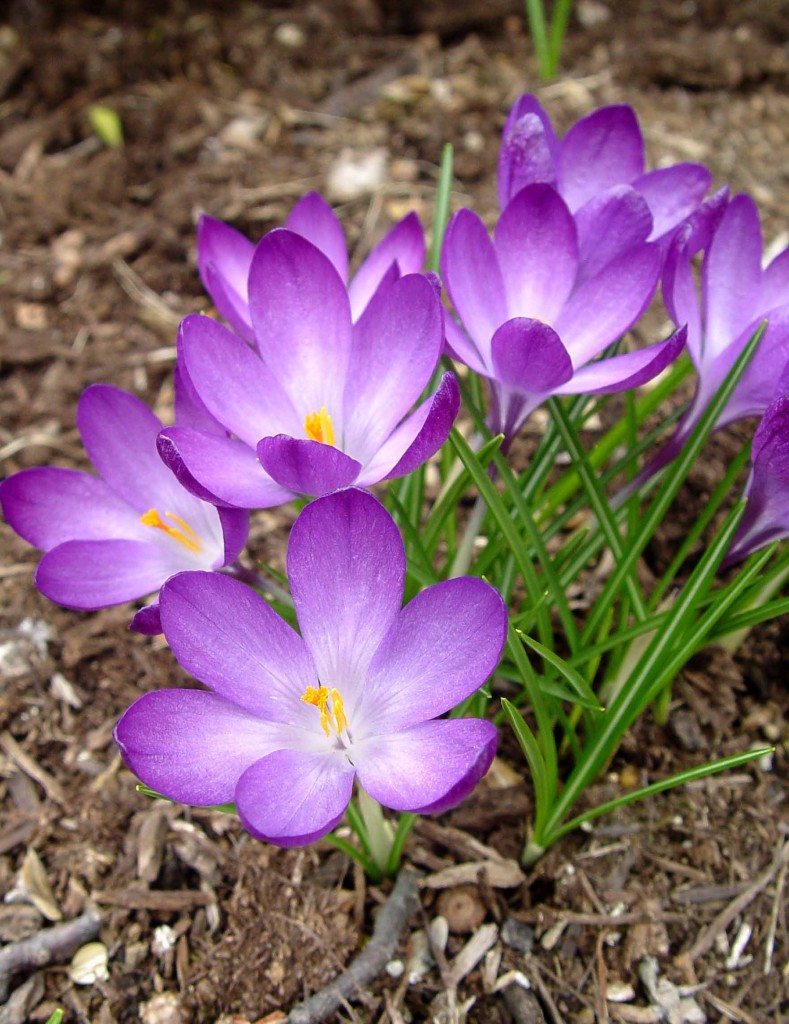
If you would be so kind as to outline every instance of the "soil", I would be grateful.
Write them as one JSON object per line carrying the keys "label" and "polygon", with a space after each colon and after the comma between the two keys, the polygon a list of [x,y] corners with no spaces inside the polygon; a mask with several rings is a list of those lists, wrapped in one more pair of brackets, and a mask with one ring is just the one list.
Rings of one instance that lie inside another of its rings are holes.
{"label": "soil", "polygon": [[[305,189],[320,188],[338,208],[357,258],[396,219],[415,208],[429,224],[442,144],[456,146],[454,205],[471,204],[491,221],[496,217],[495,169],[500,131],[510,104],[523,90],[536,89],[560,129],[601,103],[628,102],[639,112],[652,166],[685,159],[706,162],[720,183],[751,192],[761,208],[767,245],[786,246],[789,209],[789,5],[783,0],[578,0],[559,80],[540,87],[518,2],[354,0],[292,4],[14,0],[0,25],[0,452],[4,474],[37,464],[86,466],[75,425],[75,403],[86,385],[100,380],[137,392],[165,418],[171,410],[175,328],[182,315],[207,305],[195,267],[195,216],[205,210],[255,237],[280,223]],[[772,760],[635,805],[561,841],[525,876],[507,864],[506,886],[491,866],[519,855],[532,795],[521,757],[506,735],[497,769],[457,811],[419,824],[406,849],[406,862],[425,875],[421,911],[402,938],[398,962],[335,1019],[363,1021],[452,1020],[450,971],[428,966],[409,984],[428,925],[442,912],[453,926],[444,955],[450,962],[469,939],[494,943],[485,957],[458,978],[456,1004],[476,1022],[707,1020],[777,1023],[789,1015],[789,922],[784,845],[789,837],[789,696],[785,671],[789,626],[780,621],[755,632],[734,658],[717,649],[697,658],[680,676],[668,728],[643,720],[587,799],[598,804],[630,786],[766,741],[778,744]],[[342,855],[325,845],[285,852],[256,843],[229,816],[150,801],[137,793],[110,739],[118,715],[143,691],[186,681],[161,641],[126,632],[129,607],[84,616],[53,607],[30,584],[37,555],[2,524],[0,582],[0,892],[0,940],[12,943],[98,903],[109,962],[106,976],[77,985],[62,962],[34,975],[17,974],[0,1021],[45,1021],[57,1005],[71,1022],[269,1021],[330,981],[362,948],[387,889],[369,886]],[[672,545],[729,454],[724,437],[696,473],[663,544]],[[254,555],[281,566],[291,512],[257,515],[251,542]],[[104,149],[88,122],[93,104],[107,104],[121,117],[124,146]],[[366,160],[367,183],[353,194],[344,190],[343,166]],[[661,986],[664,1010],[647,976],[651,965]],[[513,970],[515,985],[497,989],[495,980]]]}

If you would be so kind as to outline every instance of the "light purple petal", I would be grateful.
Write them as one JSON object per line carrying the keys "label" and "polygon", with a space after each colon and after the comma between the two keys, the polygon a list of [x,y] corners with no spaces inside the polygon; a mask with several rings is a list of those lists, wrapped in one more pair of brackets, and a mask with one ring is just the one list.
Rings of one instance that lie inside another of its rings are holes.
{"label": "light purple petal", "polygon": [[360,485],[366,486],[383,479],[397,478],[411,472],[437,452],[446,441],[459,409],[460,401],[459,387],[453,373],[445,373],[435,394],[424,401],[417,410],[404,420],[381,447],[375,457],[363,470],[359,479]]}
{"label": "light purple petal", "polygon": [[657,281],[661,259],[659,249],[652,243],[634,247],[613,260],[600,272],[577,289],[553,325],[570,354],[576,369],[625,333],[645,310],[653,295]]}
{"label": "light purple petal", "polygon": [[181,665],[192,675],[224,698],[252,714],[271,721],[296,724],[308,729],[313,725],[314,710],[300,700],[308,685],[316,685],[316,674],[312,658],[302,638],[248,586],[227,576],[214,573],[188,572],[173,577],[163,587],[160,597],[162,627],[170,647]]}
{"label": "light purple petal", "polygon": [[693,163],[679,163],[666,167],[653,170],[632,181],[632,186],[642,194],[648,204],[654,223],[650,240],[656,240],[675,228],[696,210],[712,182],[712,174],[706,167]]}
{"label": "light purple petal", "polygon": [[257,445],[258,459],[261,467],[276,483],[287,491],[310,496],[320,496],[348,486],[356,481],[362,468],[360,463],[332,445],[312,440],[298,439],[282,434],[272,437],[264,437]]}
{"label": "light purple petal", "polygon": [[489,352],[490,341],[497,327],[508,318],[505,286],[494,248],[483,223],[477,215],[468,210],[460,210],[451,219],[448,225],[442,250],[442,278],[454,308],[484,360]]}
{"label": "light purple petal", "polygon": [[758,304],[759,310],[766,312],[789,303],[789,247],[773,259],[762,275],[761,289]]}
{"label": "light purple petal", "polygon": [[423,230],[417,214],[412,212],[394,226],[372,250],[354,275],[349,288],[349,293],[353,322],[357,321],[393,265],[397,264],[398,273],[403,276],[420,272],[425,261],[425,243]]}
{"label": "light purple petal", "polygon": [[580,120],[571,128],[561,143],[559,158],[559,190],[571,209],[575,211],[596,194],[616,184],[629,183],[642,175],[644,162],[644,144],[635,114],[629,106],[617,105],[599,109]]}
{"label": "light purple petal", "polygon": [[306,845],[329,833],[341,820],[350,801],[355,773],[347,758],[340,753],[314,753],[307,751],[282,749],[271,754],[254,764],[242,775],[235,792],[236,805],[243,825],[255,837],[285,847]]}
{"label": "light purple petal", "polygon": [[347,246],[341,223],[327,201],[316,192],[310,192],[301,198],[294,207],[285,222],[284,227],[308,240],[328,258],[336,270],[344,284],[348,280],[348,259]]}
{"label": "light purple petal", "polygon": [[[789,363],[789,304],[770,311],[766,330],[748,366],[745,370],[716,426],[720,427],[747,417],[762,415],[775,397],[781,393],[779,389],[782,377]],[[719,356],[710,367],[709,377],[716,382],[716,390],[760,323],[760,319],[748,325],[738,341]]]}
{"label": "light purple petal", "polygon": [[301,632],[313,656],[322,685],[339,688],[350,720],[370,660],[400,609],[405,579],[404,546],[394,522],[382,505],[369,493],[354,488],[335,493],[312,502],[301,512],[291,531],[287,560],[288,574]]}
{"label": "light purple petal", "polygon": [[484,376],[489,376],[492,370],[483,360],[474,343],[466,332],[454,319],[450,314],[445,314],[444,324],[445,332],[445,349],[450,358],[464,364],[477,373]]}
{"label": "light purple petal", "polygon": [[422,275],[412,274],[404,277],[374,297],[354,328],[354,336],[344,401],[345,448],[364,463],[373,454],[417,400],[428,383],[440,357],[443,344],[443,316],[441,304],[431,283]]}
{"label": "light purple petal", "polygon": [[212,693],[186,689],[165,689],[143,695],[125,713],[116,727],[114,735],[126,766],[147,785],[170,799],[198,806],[205,806],[233,802],[237,781],[249,766],[282,744],[281,728],[258,718]]}
{"label": "light purple petal", "polygon": [[284,229],[275,229],[263,238],[256,249],[249,278],[250,305],[258,348],[269,369],[289,396],[299,418],[305,417],[324,406],[335,420],[341,407],[352,338],[350,307],[345,285],[332,264],[322,252],[304,238]]}
{"label": "light purple petal", "polygon": [[129,630],[148,636],[155,636],[162,633],[160,613],[158,599],[140,609],[135,613],[129,625]]}
{"label": "light purple petal", "polygon": [[219,517],[223,538],[224,547],[222,565],[229,565],[234,563],[245,547],[248,538],[250,517],[248,510],[218,507],[216,511]]}
{"label": "light purple petal", "polygon": [[578,284],[593,276],[624,251],[646,240],[652,229],[652,216],[645,200],[635,189],[625,185],[618,185],[593,197],[577,211],[575,218],[578,229],[580,266]]}
{"label": "light purple petal", "polygon": [[704,364],[704,344],[700,302],[692,266],[693,251],[690,245],[690,226],[679,230],[669,245],[664,266],[662,285],[663,298],[668,312],[674,323],[679,326],[687,324],[687,345],[690,356],[698,372]]}
{"label": "light purple petal", "polygon": [[255,451],[241,442],[188,428],[173,427],[161,432],[158,443],[162,458],[186,488],[199,497],[216,504],[246,509],[273,507],[290,501],[294,496],[272,480],[260,467]]}
{"label": "light purple petal", "polygon": [[575,222],[564,201],[551,186],[536,184],[520,190],[504,210],[495,229],[494,246],[506,289],[508,314],[553,322],[573,288],[578,267],[578,242]]}
{"label": "light purple petal", "polygon": [[220,315],[245,339],[251,340],[253,336],[247,296],[247,281],[255,245],[238,231],[226,224],[204,214],[198,222],[197,237],[197,251],[198,269],[205,287]]}
{"label": "light purple petal", "polygon": [[375,735],[353,746],[360,786],[381,804],[394,810],[421,813],[437,813],[459,804],[471,791],[488,770],[496,750],[498,732],[491,723],[477,719],[432,720],[393,735]]}
{"label": "light purple petal", "polygon": [[79,610],[93,610],[134,600],[157,591],[167,578],[188,566],[178,555],[177,546],[173,545],[173,552],[154,543],[124,540],[89,541],[69,541],[58,546],[43,556],[36,571],[35,582],[40,591],[53,602]]}
{"label": "light purple petal", "polygon": [[492,355],[495,378],[503,385],[529,394],[543,394],[551,392],[571,378],[573,371],[572,361],[560,338],[552,328],[538,319],[517,318],[508,321],[497,330],[492,341]]}
{"label": "light purple petal", "polygon": [[210,413],[224,428],[253,448],[260,437],[277,432],[303,432],[304,420],[298,417],[288,397],[271,371],[246,343],[209,317],[193,315],[183,320],[179,328],[178,351],[192,385]]}
{"label": "light purple petal", "polygon": [[90,540],[114,538],[139,539],[143,529],[139,521],[139,514],[111,490],[101,479],[83,472],[57,467],[42,467],[23,470],[0,483],[0,500],[6,520],[18,534],[37,548],[46,551],[66,541],[75,539]]}
{"label": "light purple petal", "polygon": [[400,612],[384,638],[369,666],[363,694],[352,721],[354,732],[359,730],[362,735],[397,732],[447,712],[482,686],[497,667],[506,638],[507,624],[506,607],[497,591],[483,580],[471,576],[438,583],[421,592]]}
{"label": "light purple petal", "polygon": [[497,170],[498,193],[500,206],[502,210],[520,190],[529,185],[542,182],[556,186],[556,170],[555,157],[558,145],[549,124],[546,128],[547,117],[541,107],[542,118],[535,110],[526,110],[520,100],[512,109],[504,128]]}
{"label": "light purple petal", "polygon": [[705,332],[704,353],[705,362],[715,358],[740,334],[759,312],[756,307],[759,297],[761,282],[762,237],[758,211],[754,202],[748,195],[737,195],[729,203],[702,262],[702,289]]}
{"label": "light purple petal", "polygon": [[560,394],[593,394],[618,392],[638,387],[655,377],[677,358],[685,344],[687,331],[681,327],[669,339],[633,352],[629,352],[588,364],[574,373],[571,381],[555,390]]}

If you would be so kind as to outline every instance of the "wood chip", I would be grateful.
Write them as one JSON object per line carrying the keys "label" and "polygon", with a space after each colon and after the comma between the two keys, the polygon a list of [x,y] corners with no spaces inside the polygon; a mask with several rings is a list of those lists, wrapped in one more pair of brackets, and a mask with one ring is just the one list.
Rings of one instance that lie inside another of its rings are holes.
{"label": "wood chip", "polygon": [[24,751],[9,733],[5,732],[0,737],[0,744],[6,753],[24,773],[39,783],[45,791],[48,797],[63,807],[67,804],[66,795],[58,782]]}
{"label": "wood chip", "polygon": [[125,888],[127,889],[98,891],[91,894],[95,903],[121,907],[134,910],[152,910],[166,912],[179,912],[207,906],[214,898],[208,893],[190,890],[140,890]]}
{"label": "wood chip", "polygon": [[460,885],[478,883],[480,876],[483,871],[487,882],[492,888],[516,888],[525,881],[525,876],[515,860],[486,860],[454,865],[425,877],[420,884],[421,888],[438,889],[454,887]]}
{"label": "wood chip", "polygon": [[449,965],[449,971],[452,982],[456,985],[475,967],[495,943],[498,937],[498,927],[492,923],[481,927],[463,947]]}
{"label": "wood chip", "polygon": [[62,919],[62,913],[56,901],[43,864],[35,851],[32,847],[27,850],[20,872],[17,888],[22,891],[45,918],[50,921],[58,921]]}

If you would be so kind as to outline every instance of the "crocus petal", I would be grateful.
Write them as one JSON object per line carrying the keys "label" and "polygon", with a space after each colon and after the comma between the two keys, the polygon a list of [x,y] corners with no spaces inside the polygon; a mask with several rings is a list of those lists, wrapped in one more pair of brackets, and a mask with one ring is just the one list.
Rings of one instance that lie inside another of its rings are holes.
{"label": "crocus petal", "polygon": [[205,806],[233,802],[237,781],[250,766],[283,743],[282,727],[263,721],[213,693],[186,689],[165,689],[143,695],[125,713],[116,727],[114,735],[126,766],[147,785],[170,799],[198,806]]}
{"label": "crocus petal", "polygon": [[503,385],[531,394],[541,394],[551,392],[571,378],[573,371],[572,361],[557,333],[549,326],[537,319],[516,318],[506,322],[494,334],[491,347],[495,378]]}
{"label": "crocus petal", "polygon": [[495,229],[494,246],[506,289],[508,316],[521,316],[553,321],[565,302],[573,286],[578,268],[578,242],[575,222],[564,201],[551,186],[536,184],[520,190],[504,210]]}
{"label": "crocus petal", "polygon": [[761,291],[758,303],[760,309],[766,312],[789,303],[789,247],[773,259],[762,275]]}
{"label": "crocus petal", "polygon": [[71,541],[61,544],[43,556],[36,571],[35,582],[40,591],[53,602],[79,610],[93,610],[134,600],[156,591],[168,577],[188,567],[188,563],[178,555],[177,545],[172,545],[172,551],[153,543],[124,540],[95,540],[91,541]]}
{"label": "crocus petal", "polygon": [[499,201],[502,210],[520,190],[529,185],[542,182],[552,185],[556,184],[555,143],[546,130],[545,121],[536,112],[528,111],[514,117],[518,103],[509,116],[502,135],[502,142],[497,170],[497,178]]}
{"label": "crocus petal", "polygon": [[601,271],[576,290],[553,325],[571,356],[575,367],[581,366],[626,332],[647,307],[655,290],[661,261],[659,249],[653,243],[634,247],[614,259]]}
{"label": "crocus petal", "polygon": [[593,276],[624,251],[646,240],[652,229],[652,216],[646,201],[635,189],[625,185],[618,185],[592,198],[577,211],[575,218],[578,227],[579,247],[579,276],[577,284]]}
{"label": "crocus petal", "polygon": [[657,376],[678,356],[685,344],[687,331],[683,326],[667,340],[648,347],[591,363],[575,372],[571,381],[555,390],[560,394],[593,394],[618,392],[638,387]]}
{"label": "crocus petal", "polygon": [[358,481],[360,485],[367,486],[382,479],[397,478],[411,472],[437,452],[445,442],[457,415],[460,403],[459,387],[453,373],[445,373],[435,394],[424,401],[410,416],[406,418],[381,447],[375,457],[363,470]]}
{"label": "crocus petal", "polygon": [[322,495],[349,486],[358,478],[362,464],[332,445],[312,440],[306,440],[281,434],[261,439],[257,446],[258,459],[261,467],[274,481],[287,491],[310,496]]}
{"label": "crocus petal", "polygon": [[312,658],[302,638],[248,586],[227,576],[203,572],[186,572],[171,578],[162,589],[160,599],[162,627],[168,642],[180,664],[197,679],[225,698],[250,713],[272,721],[297,724],[309,729],[313,725],[314,710],[300,700],[307,686],[315,684],[316,676]]}
{"label": "crocus petal", "polygon": [[451,316],[447,314],[444,321],[445,335],[445,346],[447,353],[451,358],[464,364],[477,373],[484,376],[490,376],[491,369],[483,360],[474,343],[465,331]]}
{"label": "crocus petal", "polygon": [[399,274],[403,276],[420,272],[425,261],[425,243],[423,230],[417,214],[412,212],[393,227],[374,248],[360,266],[354,276],[349,288],[352,317],[354,323],[358,320],[392,266],[396,263]]}
{"label": "crocus petal", "polygon": [[506,639],[507,623],[506,607],[497,591],[484,581],[473,577],[463,577],[438,583],[421,592],[402,609],[387,633],[370,664],[362,698],[353,718],[353,727],[363,735],[396,732],[445,713],[481,687],[496,668]]}
{"label": "crocus petal", "polygon": [[250,306],[257,344],[263,360],[289,396],[300,417],[305,417],[324,406],[334,418],[341,407],[352,337],[349,299],[344,283],[327,257],[309,241],[285,229],[275,229],[262,238],[255,252],[249,278]]}
{"label": "crocus petal", "polygon": [[223,537],[224,549],[221,565],[229,565],[234,563],[245,547],[249,533],[249,523],[250,519],[248,510],[218,507],[217,512],[220,522]]}
{"label": "crocus petal", "polygon": [[285,222],[284,227],[308,240],[326,256],[335,268],[344,284],[348,278],[348,262],[347,245],[341,224],[331,207],[321,195],[316,192],[309,192],[297,202]]}
{"label": "crocus petal", "polygon": [[[721,427],[746,417],[762,415],[775,397],[782,392],[780,379],[789,363],[789,304],[769,311],[767,327],[757,349],[739,381],[716,426]],[[740,338],[718,357],[709,367],[708,375],[715,383],[713,392],[718,388],[754,332],[759,327],[760,319],[747,326]]]}
{"label": "crocus petal", "polygon": [[186,488],[204,500],[217,504],[246,509],[273,507],[287,502],[294,496],[272,480],[261,468],[254,450],[241,442],[188,428],[173,427],[162,431],[158,440],[158,446],[163,460]]}
{"label": "crocus petal", "polygon": [[11,476],[0,484],[0,500],[6,520],[20,536],[39,549],[47,551],[66,541],[77,539],[90,540],[113,538],[139,539],[143,529],[139,521],[139,514],[117,495],[99,478],[83,472],[55,467],[42,467],[23,470]]}
{"label": "crocus petal", "polygon": [[693,163],[680,163],[653,170],[630,182],[643,196],[648,204],[654,222],[650,240],[658,239],[673,229],[693,213],[702,200],[712,181],[712,174],[706,167]]}
{"label": "crocus petal", "polygon": [[561,143],[559,158],[559,190],[571,209],[575,211],[596,194],[616,184],[627,183],[642,175],[644,160],[644,144],[635,114],[629,106],[617,105],[602,108],[579,120],[569,131]]}
{"label": "crocus petal", "polygon": [[254,250],[254,244],[232,227],[204,214],[198,222],[197,237],[197,255],[198,269],[204,285],[220,315],[246,340],[251,340],[253,336],[247,296],[247,280]]}
{"label": "crocus petal", "polygon": [[737,195],[729,203],[706,253],[702,266],[702,287],[705,330],[704,361],[714,359],[742,332],[754,316],[761,286],[762,237],[758,211],[754,202],[748,195]]}
{"label": "crocus petal", "polygon": [[704,340],[700,304],[692,264],[693,251],[689,245],[691,228],[681,228],[673,238],[668,248],[663,271],[662,290],[664,300],[668,313],[676,325],[687,325],[687,347],[695,368],[700,371],[704,363]]}
{"label": "crocus petal", "polygon": [[203,430],[225,436],[226,430],[209,411],[195,389],[182,363],[176,362],[173,377],[175,415],[176,425]]}
{"label": "crocus petal", "polygon": [[353,753],[360,785],[381,804],[394,810],[421,813],[437,813],[456,805],[466,797],[488,770],[496,750],[498,732],[491,723],[476,719],[431,720],[394,735],[377,735],[353,744]]}
{"label": "crocus petal", "polygon": [[183,319],[179,329],[178,347],[179,359],[185,366],[189,379],[211,415],[228,431],[253,448],[260,437],[279,431],[302,432],[303,420],[298,417],[289,399],[270,370],[246,343],[215,321],[205,316],[193,315]]}
{"label": "crocus petal", "polygon": [[412,274],[402,278],[372,300],[354,328],[354,337],[344,401],[345,447],[364,463],[371,456],[417,400],[428,383],[440,357],[443,343],[443,314],[439,299],[431,283],[422,275]]}
{"label": "crocus petal", "polygon": [[405,579],[405,557],[403,543],[394,522],[382,505],[369,493],[353,488],[316,499],[301,512],[291,531],[287,557],[288,575],[301,633],[312,653],[321,684],[339,687],[350,719],[369,662],[400,609]]}
{"label": "crocus petal", "polygon": [[255,837],[286,847],[306,845],[329,833],[341,821],[350,800],[355,772],[346,758],[338,752],[322,753],[281,749],[258,761],[243,773],[235,791],[235,801],[243,826]]}
{"label": "crocus petal", "polygon": [[448,225],[442,250],[442,278],[455,310],[484,360],[489,350],[490,340],[497,327],[508,318],[505,286],[494,248],[483,223],[477,215],[468,210],[460,210],[451,219]]}
{"label": "crocus petal", "polygon": [[159,603],[158,600],[136,611],[129,625],[129,630],[148,636],[156,636],[162,633]]}

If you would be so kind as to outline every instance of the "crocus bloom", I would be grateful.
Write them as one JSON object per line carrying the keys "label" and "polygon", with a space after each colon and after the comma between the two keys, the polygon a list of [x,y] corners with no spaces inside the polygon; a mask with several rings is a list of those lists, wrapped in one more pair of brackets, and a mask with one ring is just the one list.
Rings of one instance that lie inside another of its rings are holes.
{"label": "crocus bloom", "polygon": [[742,560],[755,551],[778,539],[789,536],[789,395],[786,391],[789,378],[787,373],[781,382],[783,393],[769,405],[754,435],[751,454],[752,470],[744,492],[748,502],[736,534],[727,555],[725,564],[729,565]]}
{"label": "crocus bloom", "polygon": [[482,221],[470,210],[460,210],[449,223],[443,248],[442,275],[450,298],[467,334],[447,317],[447,339],[452,355],[491,381],[492,398],[491,427],[511,440],[531,412],[551,395],[622,391],[651,379],[676,357],[683,343],[682,331],[663,343],[591,363],[595,356],[626,332],[648,305],[656,286],[661,259],[656,245],[642,242],[625,248],[589,276],[581,277],[577,224],[565,202],[551,186],[539,184],[523,188],[504,208],[492,242]]}
{"label": "crocus bloom", "polygon": [[[81,396],[76,417],[84,446],[100,476],[65,468],[41,467],[21,471],[0,483],[0,501],[9,524],[20,536],[45,552],[36,571],[36,585],[51,600],[74,609],[91,610],[140,598],[157,591],[167,578],[186,569],[216,569],[235,561],[247,540],[248,516],[238,510],[218,510],[184,490],[157,456],[157,437],[163,425],[141,400],[116,388],[99,384],[89,387]],[[157,604],[138,611],[131,627],[146,633],[160,632]]]}
{"label": "crocus bloom", "polygon": [[430,813],[454,806],[468,794],[490,765],[496,746],[496,728],[485,720],[438,718],[480,687],[497,665],[506,635],[506,610],[496,590],[478,578],[458,578],[429,587],[401,609],[405,575],[404,547],[392,518],[370,493],[350,488],[316,500],[305,508],[291,530],[286,566],[302,635],[298,635],[261,598],[238,581],[214,574],[184,573],[166,583],[161,596],[161,617],[166,638],[179,662],[210,690],[172,689],[145,694],[125,713],[114,733],[127,766],[146,784],[170,798],[198,806],[235,802],[245,828],[255,836],[284,846],[303,845],[328,833],[344,815],[355,780],[379,803],[394,810]]}
{"label": "crocus bloom", "polygon": [[[209,216],[202,216],[198,226],[197,249],[199,271],[205,287],[220,314],[235,331],[252,343],[254,336],[248,289],[248,279],[255,248],[254,244],[233,228]],[[421,271],[425,256],[424,236],[417,214],[411,213],[392,228],[361,264],[349,285],[352,319],[356,321],[383,280],[392,280],[398,276]],[[284,226],[312,242],[330,261],[344,283],[348,282],[349,266],[346,242],[341,224],[331,208],[319,194],[312,192],[304,196],[292,210]]]}
{"label": "crocus bloom", "polygon": [[[627,105],[614,105],[601,108],[578,121],[562,139],[558,138],[543,107],[533,95],[520,96],[512,108],[504,128],[498,168],[499,196],[502,210],[523,186],[540,182],[554,185],[574,214],[587,207],[583,220],[591,219],[593,208],[587,204],[605,204],[607,195],[617,196],[636,208],[638,196],[644,201],[651,215],[650,240],[658,240],[670,233],[695,210],[709,187],[712,176],[707,168],[693,163],[681,163],[648,172],[644,171],[644,143],[634,111]],[[597,235],[597,241],[605,244],[604,236]],[[627,192],[638,193],[627,198]]]}
{"label": "crocus bloom", "polygon": [[357,322],[353,324],[348,292],[334,265],[315,245],[288,229],[275,229],[259,242],[249,273],[249,298],[256,350],[210,317],[192,316],[182,322],[178,343],[178,364],[205,410],[226,433],[186,426],[166,429],[160,437],[160,453],[181,480],[201,497],[232,507],[263,508],[286,502],[296,493],[316,496],[353,484],[364,486],[412,471],[439,449],[447,437],[460,402],[454,375],[445,374],[435,394],[409,413],[436,369],[443,345],[443,313],[435,282],[422,274],[410,274],[380,286]]}

